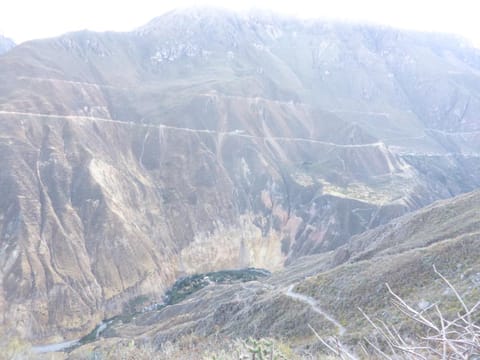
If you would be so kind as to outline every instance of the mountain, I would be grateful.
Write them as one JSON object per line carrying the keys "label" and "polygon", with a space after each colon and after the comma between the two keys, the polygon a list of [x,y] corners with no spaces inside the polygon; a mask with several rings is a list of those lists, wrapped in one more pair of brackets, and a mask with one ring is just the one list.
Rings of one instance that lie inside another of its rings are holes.
{"label": "mountain", "polygon": [[[455,296],[434,272],[433,265],[454,284],[467,303],[474,304],[478,301],[480,267],[478,242],[480,238],[480,190],[450,199],[441,201],[393,220],[387,224],[353,237],[347,244],[335,251],[307,257],[265,279],[228,285],[211,284],[187,297],[183,302],[160,309],[136,314],[133,321],[114,322],[103,331],[101,340],[80,347],[70,355],[73,360],[94,350],[101,352],[132,340],[138,345],[147,343],[162,354],[166,354],[163,345],[169,342],[177,342],[186,348],[177,358],[189,359],[193,351],[206,351],[202,344],[208,344],[208,350],[221,349],[225,340],[237,337],[273,337],[281,339],[297,353],[309,358],[324,350],[308,325],[324,336],[337,335],[342,343],[356,344],[373,330],[357,308],[367,312],[372,319],[380,319],[388,323],[394,322],[399,329],[405,330],[405,325],[392,303],[385,282],[410,305],[420,310],[431,304],[438,304],[445,314],[459,311]],[[358,255],[349,259],[343,255],[347,252]],[[191,333],[197,336],[192,345]]]}
{"label": "mountain", "polygon": [[121,313],[131,300],[141,297],[158,300],[179,276],[235,268],[258,267],[276,271],[306,255],[327,253],[346,245],[350,238],[430,203],[476,189],[480,184],[480,64],[480,52],[452,36],[401,31],[393,29],[319,21],[304,21],[260,13],[242,15],[222,10],[201,8],[170,12],[129,33],[95,33],[86,31],[21,44],[0,57],[0,242],[1,313],[3,326],[34,343],[75,338],[91,331],[101,320]]}
{"label": "mountain", "polygon": [[0,55],[10,50],[11,49],[15,46],[15,44],[11,39],[4,37],[0,35]]}

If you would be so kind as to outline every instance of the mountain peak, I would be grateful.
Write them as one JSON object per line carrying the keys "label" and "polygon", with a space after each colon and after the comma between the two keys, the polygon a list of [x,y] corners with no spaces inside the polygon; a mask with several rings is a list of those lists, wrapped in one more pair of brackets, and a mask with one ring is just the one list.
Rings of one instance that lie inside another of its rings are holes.
{"label": "mountain peak", "polygon": [[[414,33],[318,20],[307,22],[262,11],[235,12],[211,6],[175,10],[155,19],[134,33],[97,33],[81,31],[53,39],[31,41],[0,57],[0,244],[0,271],[2,278],[0,333],[15,324],[20,337],[38,342],[51,338],[83,336],[103,319],[119,315],[143,298],[156,303],[179,276],[239,267],[258,267],[274,270],[320,252],[325,257],[338,248],[335,265],[380,249],[386,242],[365,240],[365,247],[343,247],[350,238],[441,199],[480,187],[480,93],[476,52]],[[393,240],[408,239],[401,246],[413,245],[410,229],[427,223],[427,215],[420,212],[419,220],[406,224]],[[453,228],[455,211],[441,211],[436,219],[448,230],[472,229],[476,224]],[[234,297],[209,318],[214,324],[238,303]],[[428,234],[429,240],[442,239],[444,232]],[[431,220],[426,232],[442,228]],[[478,219],[472,211],[463,218]],[[231,331],[219,323],[219,331]],[[375,279],[385,282],[381,272]]]}
{"label": "mountain peak", "polygon": [[0,36],[0,55],[12,49],[16,44],[10,39],[1,35]]}
{"label": "mountain peak", "polygon": [[206,23],[208,22],[218,24],[230,19],[237,18],[239,14],[231,10],[222,7],[206,6],[195,6],[191,7],[183,7],[175,9],[153,19],[145,25],[138,28],[137,31],[141,33],[147,33],[161,31],[167,28],[190,28],[200,23]]}
{"label": "mountain peak", "polygon": [[245,26],[249,28],[255,27],[261,24],[268,26],[290,20],[299,20],[293,17],[276,13],[270,10],[255,8],[247,10],[237,11],[221,7],[211,6],[195,6],[178,8],[153,19],[145,25],[137,28],[136,32],[143,35],[154,33],[161,33],[170,32],[174,29],[173,34],[178,37],[179,33],[192,31],[196,32],[200,29],[201,31],[214,28],[217,31],[224,31],[228,32]]}

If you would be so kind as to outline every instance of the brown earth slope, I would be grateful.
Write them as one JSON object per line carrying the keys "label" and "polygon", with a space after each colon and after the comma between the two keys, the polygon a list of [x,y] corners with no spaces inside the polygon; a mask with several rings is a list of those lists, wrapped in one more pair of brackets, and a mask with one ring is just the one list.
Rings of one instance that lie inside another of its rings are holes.
{"label": "brown earth slope", "polygon": [[73,338],[88,332],[103,318],[118,314],[130,300],[142,294],[156,299],[181,275],[227,268],[254,266],[277,270],[301,256],[335,250],[353,236],[436,200],[472,190],[480,185],[479,53],[456,38],[370,27],[318,22],[307,22],[259,14],[241,15],[209,9],[171,12],[130,33],[71,33],[55,39],[26,42],[0,57],[0,308],[2,326],[16,329],[22,337],[38,342],[48,339]]}
{"label": "brown earth slope", "polygon": [[[407,327],[406,318],[392,306],[392,297],[387,290],[385,282],[412,307],[421,310],[436,303],[447,318],[462,309],[455,295],[434,271],[433,265],[455,286],[468,305],[477,303],[480,293],[480,192],[476,191],[451,199],[437,202],[423,209],[393,220],[386,225],[352,238],[347,245],[335,251],[299,259],[294,264],[264,280],[230,285],[210,285],[177,304],[159,310],[139,314],[129,323],[117,323],[107,327],[100,340],[79,348],[69,355],[73,360],[95,351],[105,352],[117,343],[127,343],[133,339],[139,347],[146,343],[161,354],[167,342],[193,341],[198,344],[203,344],[212,351],[222,347],[222,341],[234,338],[267,337],[280,339],[295,349],[298,354],[323,352],[327,350],[319,344],[309,325],[323,336],[333,335],[356,350],[362,337],[373,334],[373,330],[361,313],[359,307],[373,319],[383,321],[412,336],[412,329]],[[346,249],[357,256],[345,261]],[[192,352],[185,350],[184,359],[192,358]],[[471,316],[478,317],[478,311]]]}

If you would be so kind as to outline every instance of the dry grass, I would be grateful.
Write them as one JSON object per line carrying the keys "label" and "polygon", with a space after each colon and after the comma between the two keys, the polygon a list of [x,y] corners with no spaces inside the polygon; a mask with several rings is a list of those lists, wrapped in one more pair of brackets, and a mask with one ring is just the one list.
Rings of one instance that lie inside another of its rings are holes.
{"label": "dry grass", "polygon": [[128,341],[120,341],[94,349],[86,349],[80,352],[75,352],[68,358],[74,360],[169,360],[171,359],[182,360],[290,360],[299,359],[288,345],[278,341],[270,339],[245,339],[225,340],[200,337],[193,335],[183,337],[175,342],[165,342],[159,346],[155,346],[150,343],[139,343],[132,340]]}
{"label": "dry grass", "polygon": [[477,322],[480,308],[480,300],[471,306],[467,305],[464,299],[450,282],[434,266],[434,271],[454,294],[462,310],[452,317],[445,315],[439,304],[435,303],[420,311],[415,309],[399,296],[387,285],[388,290],[393,299],[393,305],[405,316],[407,321],[414,325],[409,328],[417,330],[408,333],[402,331],[392,324],[388,324],[380,320],[374,320],[360,309],[361,312],[371,326],[371,333],[364,338],[364,343],[360,345],[361,356],[352,353],[336,338],[324,338],[311,328],[318,340],[333,354],[338,358],[343,359],[355,360],[359,358],[397,360],[395,359],[418,360],[440,359],[445,360],[467,360],[480,359],[480,327]]}

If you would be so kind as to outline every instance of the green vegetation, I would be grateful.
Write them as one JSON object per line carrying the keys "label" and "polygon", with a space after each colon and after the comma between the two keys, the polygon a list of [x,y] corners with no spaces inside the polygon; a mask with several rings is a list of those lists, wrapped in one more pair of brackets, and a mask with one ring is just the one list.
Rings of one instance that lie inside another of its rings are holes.
{"label": "green vegetation", "polygon": [[95,341],[97,338],[97,332],[100,325],[97,325],[92,331],[83,337],[79,340],[79,344],[82,345]]}
{"label": "green vegetation", "polygon": [[128,324],[138,315],[144,312],[151,311],[158,311],[167,306],[176,304],[182,301],[190,295],[201,289],[211,283],[218,284],[230,284],[236,282],[246,282],[256,280],[260,278],[268,276],[270,272],[264,269],[246,268],[247,269],[230,270],[226,270],[201,274],[196,274],[177,280],[171,288],[166,293],[164,302],[145,307],[149,298],[143,294],[132,299],[125,305],[123,313],[106,320],[101,324],[97,326],[89,333],[78,341],[82,345],[95,341],[100,333],[110,326],[119,323]]}
{"label": "green vegetation", "polygon": [[268,276],[269,272],[265,270],[251,268],[235,270],[227,270],[202,274],[196,274],[178,280],[166,294],[165,305],[172,305],[180,302],[190,295],[211,283],[220,284],[239,282],[244,282],[256,280],[259,278]]}
{"label": "green vegetation", "polygon": [[140,295],[130,300],[125,307],[124,312],[127,313],[135,313],[141,311],[140,307],[145,305],[148,301],[149,300],[148,296],[142,295]]}

